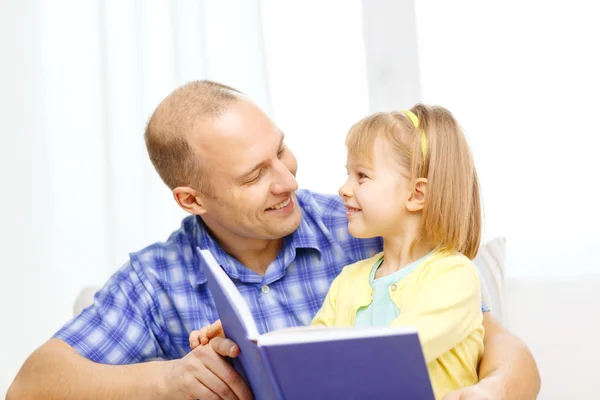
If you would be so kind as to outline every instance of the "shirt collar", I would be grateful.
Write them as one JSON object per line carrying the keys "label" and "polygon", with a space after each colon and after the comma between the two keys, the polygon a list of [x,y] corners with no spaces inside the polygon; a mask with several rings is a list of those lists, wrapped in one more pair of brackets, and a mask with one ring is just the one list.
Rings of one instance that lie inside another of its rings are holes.
{"label": "shirt collar", "polygon": [[[274,262],[279,268],[276,267],[275,276],[268,271],[267,274],[271,276],[271,280],[278,279],[285,273],[285,269],[295,258],[297,253],[297,249],[313,249],[321,253],[323,247],[328,244],[323,233],[319,230],[317,226],[311,226],[303,214],[300,225],[294,232],[284,238],[284,246]],[[218,243],[211,237],[206,226],[200,217],[196,216],[194,231],[197,242],[197,248],[201,250],[209,250],[212,254],[217,262],[232,279],[240,280],[249,283],[258,283],[262,282],[264,278],[250,270],[234,258],[222,250]],[[205,262],[197,250],[195,256],[197,268],[194,268],[194,272],[190,278],[191,285],[198,285],[206,283],[207,279],[204,270],[206,267]]]}

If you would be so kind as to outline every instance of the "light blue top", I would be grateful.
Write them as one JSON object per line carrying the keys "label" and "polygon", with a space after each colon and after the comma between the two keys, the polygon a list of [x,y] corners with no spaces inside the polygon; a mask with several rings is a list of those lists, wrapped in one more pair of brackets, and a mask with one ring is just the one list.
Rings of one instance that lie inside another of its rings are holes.
{"label": "light blue top", "polygon": [[400,315],[400,311],[390,296],[390,287],[394,284],[396,284],[410,273],[426,258],[434,252],[432,252],[392,274],[376,279],[374,278],[377,270],[383,262],[383,256],[377,261],[373,267],[369,277],[370,284],[373,290],[373,295],[372,302],[367,306],[360,308],[357,312],[354,327],[375,327],[388,326],[393,319]]}

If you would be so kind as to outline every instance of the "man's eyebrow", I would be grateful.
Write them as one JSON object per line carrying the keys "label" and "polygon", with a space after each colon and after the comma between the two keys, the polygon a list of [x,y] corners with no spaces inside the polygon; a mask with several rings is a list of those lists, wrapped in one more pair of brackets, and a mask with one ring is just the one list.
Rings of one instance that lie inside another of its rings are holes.
{"label": "man's eyebrow", "polygon": [[[241,175],[240,179],[243,179],[247,177],[257,170],[269,164],[271,160],[265,160],[258,163],[250,169],[245,173]],[[280,131],[281,135],[281,138],[280,143],[278,148],[278,152],[283,146],[283,142],[285,137],[284,133]]]}

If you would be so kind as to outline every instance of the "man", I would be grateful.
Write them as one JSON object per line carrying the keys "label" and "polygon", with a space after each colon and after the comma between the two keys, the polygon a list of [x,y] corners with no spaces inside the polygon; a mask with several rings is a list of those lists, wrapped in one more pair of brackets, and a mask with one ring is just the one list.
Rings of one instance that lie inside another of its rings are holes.
{"label": "man", "polygon": [[[150,157],[156,169],[180,206],[191,214],[165,243],[157,243],[130,255],[130,259],[97,294],[94,305],[69,322],[52,338],[29,357],[9,390],[7,399],[193,399],[248,399],[252,395],[241,378],[222,356],[236,356],[239,350],[229,339],[214,340],[189,352],[188,333],[216,321],[217,315],[196,248],[209,249],[236,283],[247,301],[261,331],[308,324],[320,306],[332,281],[344,266],[382,250],[380,239],[358,240],[348,235],[345,209],[338,198],[298,190],[295,178],[297,164],[294,155],[284,144],[284,135],[265,113],[237,90],[209,81],[191,82],[174,91],[157,107],[147,126],[145,138]],[[540,382],[535,362],[527,349],[520,341],[504,331],[489,313],[485,313],[485,352],[479,369],[480,383],[447,396],[452,399],[536,398]]]}

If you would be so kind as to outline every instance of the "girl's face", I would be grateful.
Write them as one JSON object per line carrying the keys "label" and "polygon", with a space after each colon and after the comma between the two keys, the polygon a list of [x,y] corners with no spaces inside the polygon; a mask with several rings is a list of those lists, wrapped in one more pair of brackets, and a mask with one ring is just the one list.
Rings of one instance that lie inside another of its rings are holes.
{"label": "girl's face", "polygon": [[406,204],[412,195],[409,186],[408,169],[400,165],[392,153],[387,142],[383,139],[376,138],[373,148],[372,161],[368,163],[348,155],[346,168],[348,172],[348,178],[345,184],[339,189],[339,193],[343,200],[347,209],[348,228],[351,235],[361,238],[367,238],[380,236],[385,237],[393,236],[402,232],[407,213]]}

